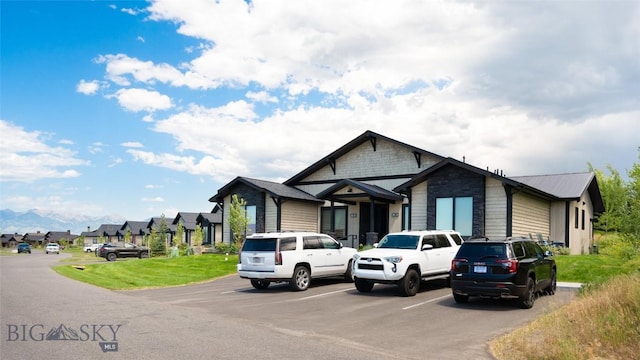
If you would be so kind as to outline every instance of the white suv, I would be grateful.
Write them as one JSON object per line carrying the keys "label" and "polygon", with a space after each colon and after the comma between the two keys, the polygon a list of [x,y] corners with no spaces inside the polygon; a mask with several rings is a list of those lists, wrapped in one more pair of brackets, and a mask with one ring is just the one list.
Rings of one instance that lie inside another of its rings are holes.
{"label": "white suv", "polygon": [[361,292],[370,292],[375,283],[392,284],[398,284],[402,296],[414,296],[419,289],[422,280],[449,279],[451,262],[454,258],[463,240],[459,233],[452,231],[408,231],[396,233],[391,233],[383,237],[374,249],[363,251],[354,256],[352,272],[357,290]]}
{"label": "white suv", "polygon": [[328,235],[309,232],[278,232],[276,233],[260,233],[247,236],[240,251],[237,268],[239,276],[251,280],[251,285],[257,289],[266,289],[271,282],[289,282],[292,289],[298,291],[305,291],[309,286],[312,278],[343,276],[348,281],[352,281],[351,270],[351,262],[357,251],[352,248],[346,247]]}
{"label": "white suv", "polygon": [[53,253],[59,254],[60,252],[60,248],[58,244],[56,243],[48,243],[46,246],[45,250],[46,254]]}

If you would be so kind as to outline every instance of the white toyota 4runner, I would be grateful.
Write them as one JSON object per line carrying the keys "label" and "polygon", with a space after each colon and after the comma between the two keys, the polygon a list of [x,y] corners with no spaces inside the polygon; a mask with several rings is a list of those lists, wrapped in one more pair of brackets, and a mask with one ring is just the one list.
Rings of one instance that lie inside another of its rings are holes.
{"label": "white toyota 4runner", "polygon": [[357,250],[345,246],[326,234],[307,232],[279,232],[277,233],[258,233],[246,237],[238,257],[239,261],[237,266],[238,274],[241,278],[250,279],[252,286],[258,289],[266,289],[271,282],[289,282],[291,289],[298,291],[306,290],[309,286],[312,278],[331,277],[342,276],[348,281],[352,281],[351,268],[351,262]]}
{"label": "white toyota 4runner", "polygon": [[370,292],[375,283],[392,284],[398,284],[402,296],[414,296],[419,289],[422,280],[449,279],[451,262],[454,258],[463,240],[459,233],[452,231],[433,231],[407,231],[396,233],[391,233],[383,237],[374,249],[359,252],[354,257],[352,272],[357,290],[361,292]]}

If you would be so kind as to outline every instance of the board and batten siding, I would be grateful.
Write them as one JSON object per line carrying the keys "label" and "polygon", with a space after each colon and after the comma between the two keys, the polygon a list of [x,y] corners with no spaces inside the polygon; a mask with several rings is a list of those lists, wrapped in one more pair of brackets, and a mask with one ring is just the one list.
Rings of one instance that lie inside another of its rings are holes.
{"label": "board and batten siding", "polygon": [[411,230],[423,230],[427,228],[427,182],[426,181],[415,185],[411,190]]}
{"label": "board and batten siding", "polygon": [[277,225],[277,207],[275,203],[269,195],[265,194],[265,232],[274,232],[279,230]]}
{"label": "board and batten siding", "polygon": [[308,231],[319,232],[319,205],[315,203],[289,200],[282,203],[282,225],[280,230],[285,231]]}
{"label": "board and batten siding", "polygon": [[507,226],[507,208],[506,193],[501,181],[491,178],[487,178],[485,186],[485,229],[484,236],[490,238],[500,238],[506,236]]}
{"label": "board and batten siding", "polygon": [[224,221],[222,226],[224,230],[222,233],[222,242],[227,244],[231,244],[231,239],[230,228],[228,220],[230,218],[231,200],[231,196],[226,196],[223,201],[223,217]]}
{"label": "board and batten siding", "polygon": [[541,233],[545,238],[549,235],[550,223],[550,202],[538,199],[529,195],[522,193],[515,193],[513,197],[512,228],[512,236],[522,236],[529,237],[530,233],[534,234]]}

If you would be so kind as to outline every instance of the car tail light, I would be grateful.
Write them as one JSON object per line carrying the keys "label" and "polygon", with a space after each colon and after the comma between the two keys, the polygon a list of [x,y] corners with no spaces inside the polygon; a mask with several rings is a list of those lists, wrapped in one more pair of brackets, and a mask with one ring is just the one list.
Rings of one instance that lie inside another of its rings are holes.
{"label": "car tail light", "polygon": [[456,271],[459,267],[463,265],[467,265],[468,261],[467,259],[453,259],[451,263],[451,269],[452,271]]}
{"label": "car tail light", "polygon": [[282,265],[282,255],[278,248],[277,250],[276,248],[275,255],[275,265]]}
{"label": "car tail light", "polygon": [[499,263],[504,269],[508,269],[509,273],[513,273],[517,272],[518,262],[518,260],[512,259],[509,259],[505,260],[497,260],[496,263]]}

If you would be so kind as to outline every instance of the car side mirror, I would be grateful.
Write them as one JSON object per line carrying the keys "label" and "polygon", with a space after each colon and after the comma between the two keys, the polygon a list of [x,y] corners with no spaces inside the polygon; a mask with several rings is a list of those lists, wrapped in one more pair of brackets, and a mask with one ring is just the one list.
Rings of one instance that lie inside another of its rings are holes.
{"label": "car side mirror", "polygon": [[433,245],[429,244],[424,244],[422,247],[422,251],[427,250],[433,249]]}
{"label": "car side mirror", "polygon": [[549,257],[553,256],[553,253],[551,251],[547,250],[544,253],[544,257]]}
{"label": "car side mirror", "polygon": [[373,246],[375,248],[377,248],[379,244],[378,243],[374,243]]}

